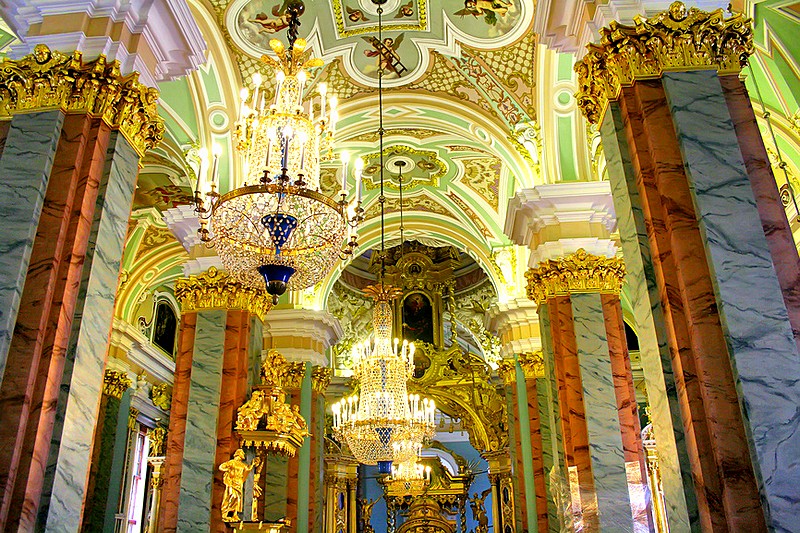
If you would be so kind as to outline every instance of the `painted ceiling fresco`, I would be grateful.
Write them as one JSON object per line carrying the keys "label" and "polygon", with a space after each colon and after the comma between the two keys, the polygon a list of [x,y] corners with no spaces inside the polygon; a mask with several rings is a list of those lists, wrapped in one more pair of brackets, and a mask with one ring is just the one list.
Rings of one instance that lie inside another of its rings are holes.
{"label": "painted ceiling fresco", "polygon": [[[379,63],[384,66],[386,86],[404,85],[419,79],[429,67],[433,51],[455,56],[459,44],[478,49],[497,49],[518,41],[530,27],[533,15],[533,3],[521,0],[387,0],[383,7],[383,28],[382,43],[378,42],[378,8],[369,0],[332,0],[324,2],[306,0],[307,8],[302,20],[300,36],[308,41],[315,53],[327,62],[340,57],[347,74],[359,83],[372,86],[376,83]],[[255,58],[269,52],[268,41],[273,38],[285,39],[287,0],[233,0],[225,9],[225,25],[235,45],[243,52]]]}

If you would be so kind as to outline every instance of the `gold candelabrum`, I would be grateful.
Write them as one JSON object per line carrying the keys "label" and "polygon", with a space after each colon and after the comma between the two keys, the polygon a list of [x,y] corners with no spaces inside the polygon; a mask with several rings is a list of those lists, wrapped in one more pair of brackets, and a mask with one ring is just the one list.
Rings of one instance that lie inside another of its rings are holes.
{"label": "gold candelabrum", "polygon": [[[238,409],[235,429],[240,438],[240,448],[235,451],[232,459],[223,463],[219,468],[224,474],[223,479],[226,489],[221,508],[224,521],[244,527],[245,523],[240,515],[244,506],[244,485],[252,470],[253,474],[251,513],[247,524],[271,524],[275,527],[287,524],[261,521],[261,510],[264,506],[263,495],[265,488],[264,471],[268,454],[294,456],[309,434],[307,424],[296,405],[291,407],[286,402],[286,396],[282,385],[289,371],[289,365],[283,356],[274,350],[269,350],[261,367],[261,384],[254,386],[249,399]],[[246,449],[254,457],[251,463],[246,462]]]}
{"label": "gold candelabrum", "polygon": [[337,198],[322,194],[319,183],[320,161],[332,158],[332,145],[337,115],[335,97],[327,98],[327,86],[318,84],[320,112],[315,120],[313,97],[305,99],[307,83],[312,72],[323,65],[322,59],[307,57],[305,40],[296,38],[303,3],[292,3],[287,7],[289,47],[274,38],[269,42],[276,58],[266,55],[261,60],[275,72],[273,103],[268,102],[269,86],[259,72],[254,75],[252,89],[243,88],[241,110],[235,129],[236,147],[242,158],[242,176],[232,182],[232,190],[222,195],[216,190],[219,152],[215,151],[209,180],[204,180],[205,171],[199,172],[195,194],[195,209],[200,222],[199,235],[201,240],[214,246],[225,269],[245,285],[265,288],[275,304],[284,291],[303,289],[314,285],[328,273],[336,261],[352,254],[358,244],[355,229],[362,220],[360,167],[356,165],[356,189],[353,205],[348,203],[347,161],[342,172],[342,186]]}

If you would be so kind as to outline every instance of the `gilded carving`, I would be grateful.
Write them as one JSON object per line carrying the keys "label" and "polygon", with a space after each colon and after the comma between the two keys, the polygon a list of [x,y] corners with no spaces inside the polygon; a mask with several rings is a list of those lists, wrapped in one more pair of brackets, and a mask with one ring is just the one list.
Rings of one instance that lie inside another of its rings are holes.
{"label": "gilded carving", "polygon": [[165,383],[160,384],[156,384],[151,387],[150,393],[150,397],[153,404],[154,405],[164,411],[170,410],[172,395],[169,385]]}
{"label": "gilded carving", "polygon": [[149,442],[149,448],[148,457],[161,457],[165,455],[166,451],[166,443],[167,429],[162,426],[158,426],[147,431],[147,435]]}
{"label": "gilded carving", "polygon": [[545,377],[543,352],[538,351],[534,352],[521,353],[517,357],[526,379],[535,379]]}
{"label": "gilded carving", "polygon": [[625,267],[621,258],[608,258],[591,254],[581,248],[574,253],[557,260],[548,260],[542,263],[536,268],[529,269],[526,273],[528,297],[540,304],[555,296],[566,295],[574,293],[596,293],[619,294],[625,275]]}
{"label": "gilded carving", "polygon": [[739,73],[750,55],[754,53],[752,21],[739,12],[726,19],[722,9],[708,12],[695,8],[687,8],[682,2],[676,1],[671,4],[668,10],[650,18],[635,17],[633,27],[615,22],[600,30],[601,44],[589,44],[586,56],[574,66],[578,76],[579,89],[576,95],[578,105],[591,123],[599,123],[609,101],[618,97],[621,87],[632,85],[635,80],[659,78],[663,72],[708,69],[716,70],[722,75]]}
{"label": "gilded carving", "polygon": [[89,62],[83,62],[81,51],[75,51],[71,56],[52,50],[40,43],[34,49],[33,53],[18,60],[4,59],[0,65],[0,119],[8,119],[16,114],[59,109],[66,113],[86,113],[101,119],[111,127],[119,130],[137,151],[140,157],[162,140],[165,129],[163,121],[158,115],[156,104],[159,92],[138,82],[138,73],[121,76],[119,61],[108,62],[104,54]]}
{"label": "gilded carving", "polygon": [[107,369],[104,374],[103,393],[120,400],[125,391],[130,387],[132,382],[126,373],[127,372]]}
{"label": "gilded carving", "polygon": [[516,382],[516,365],[514,361],[509,359],[502,359],[498,362],[498,366],[497,370],[498,374],[506,385],[512,384]]}
{"label": "gilded carving", "polygon": [[257,456],[250,465],[245,462],[245,452],[240,448],[235,451],[233,458],[220,464],[219,469],[223,474],[223,481],[225,488],[221,505],[221,513],[224,522],[236,522],[240,521],[239,513],[243,511],[243,488],[245,480],[253,468],[257,468],[261,463],[261,459]]}
{"label": "gilded carving", "polygon": [[297,390],[301,389],[306,369],[306,364],[303,362],[287,362],[282,373],[280,382],[282,387],[285,389],[293,389]]}
{"label": "gilded carving", "polygon": [[299,412],[299,405],[290,406],[286,402],[286,397],[283,387],[284,379],[291,366],[277,350],[269,350],[261,369],[261,384],[255,386],[250,398],[237,410],[236,430],[242,439],[243,446],[254,446],[265,451],[271,451],[292,456],[302,444],[304,438],[309,434],[307,423]]}
{"label": "gilded carving", "polygon": [[272,306],[271,300],[265,297],[264,291],[258,290],[245,286],[226,273],[218,270],[214,267],[210,267],[206,272],[177,280],[175,286],[175,296],[182,305],[182,313],[201,310],[246,310],[263,318]]}
{"label": "gilded carving", "polygon": [[324,367],[314,366],[312,373],[312,387],[315,392],[322,394],[324,394],[331,381],[332,373],[332,369]]}

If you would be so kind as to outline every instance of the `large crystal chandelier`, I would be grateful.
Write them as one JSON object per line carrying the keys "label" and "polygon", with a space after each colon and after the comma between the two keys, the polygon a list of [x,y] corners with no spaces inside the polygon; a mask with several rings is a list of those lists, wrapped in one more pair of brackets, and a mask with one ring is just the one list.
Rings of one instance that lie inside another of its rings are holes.
{"label": "large crystal chandelier", "polygon": [[333,405],[334,431],[337,437],[345,441],[356,459],[363,464],[378,464],[381,473],[389,473],[392,462],[401,463],[414,460],[421,448],[423,441],[435,435],[435,403],[407,393],[407,382],[414,373],[414,345],[391,338],[392,326],[392,311],[391,302],[398,294],[398,290],[378,283],[366,290],[375,300],[373,315],[374,334],[372,339],[356,347],[353,354],[354,368],[354,377],[359,383],[360,393],[341,400]]}
{"label": "large crystal chandelier", "polygon": [[269,43],[278,60],[265,55],[262,60],[275,71],[275,97],[271,103],[267,101],[267,85],[259,74],[254,75],[252,90],[243,89],[241,113],[235,129],[237,148],[243,160],[243,176],[231,192],[220,195],[212,178],[211,190],[203,196],[196,191],[196,210],[200,216],[200,238],[215,247],[225,269],[245,285],[266,288],[275,303],[286,290],[297,290],[312,286],[326,275],[337,260],[352,253],[357,245],[356,233],[350,231],[364,218],[360,203],[360,179],[356,174],[356,203],[350,209],[347,200],[347,165],[343,170],[342,188],[337,199],[322,194],[319,189],[320,154],[332,155],[332,139],[337,115],[335,98],[326,99],[326,86],[319,84],[319,114],[314,117],[314,98],[304,99],[309,73],[323,64],[322,59],[308,59],[305,53],[306,41],[298,38],[299,17],[304,9],[302,3],[294,3],[287,8],[289,48],[275,38]]}
{"label": "large crystal chandelier", "polygon": [[419,463],[416,457],[398,464],[392,464],[391,473],[386,482],[398,493],[403,494],[418,495],[429,486],[431,478],[431,467]]}
{"label": "large crystal chandelier", "polygon": [[[345,441],[356,459],[363,464],[378,465],[380,473],[390,474],[393,461],[400,464],[415,460],[421,449],[423,442],[435,436],[435,403],[407,393],[407,382],[414,374],[414,345],[398,339],[392,340],[392,301],[403,292],[383,283],[385,271],[385,256],[384,134],[382,97],[383,57],[378,75],[380,178],[380,193],[379,197],[381,237],[380,259],[381,267],[379,282],[364,291],[374,299],[373,316],[374,333],[371,340],[355,347],[353,355],[354,377],[358,383],[360,394],[345,398],[333,405],[334,433],[338,439]],[[378,42],[382,43],[382,5],[386,0],[372,0],[378,7]]]}

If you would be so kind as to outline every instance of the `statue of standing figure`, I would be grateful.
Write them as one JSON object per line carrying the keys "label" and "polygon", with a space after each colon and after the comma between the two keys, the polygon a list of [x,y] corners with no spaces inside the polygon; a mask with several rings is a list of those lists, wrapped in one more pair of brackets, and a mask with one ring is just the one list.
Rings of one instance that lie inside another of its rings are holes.
{"label": "statue of standing figure", "polygon": [[240,521],[239,513],[241,513],[243,508],[243,488],[244,482],[252,469],[258,467],[261,461],[257,456],[250,465],[246,464],[244,451],[241,448],[236,450],[232,459],[225,462],[219,466],[219,470],[223,472],[223,482],[225,486],[225,490],[221,506],[221,510],[223,521],[228,522],[236,522]]}
{"label": "statue of standing figure", "polygon": [[478,523],[475,529],[475,533],[488,533],[488,516],[486,512],[484,503],[487,496],[492,490],[488,489],[479,497],[477,493],[473,493],[473,498],[470,499],[470,505],[474,520]]}

